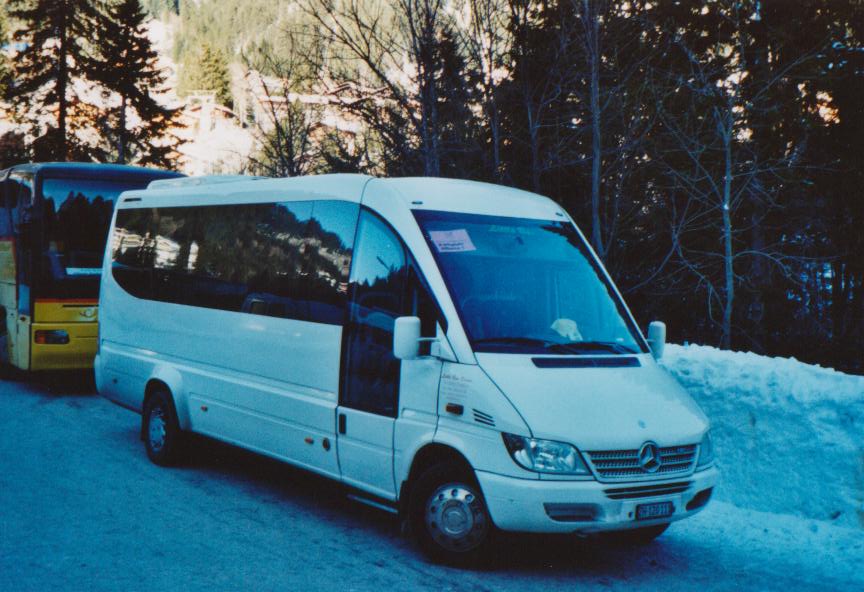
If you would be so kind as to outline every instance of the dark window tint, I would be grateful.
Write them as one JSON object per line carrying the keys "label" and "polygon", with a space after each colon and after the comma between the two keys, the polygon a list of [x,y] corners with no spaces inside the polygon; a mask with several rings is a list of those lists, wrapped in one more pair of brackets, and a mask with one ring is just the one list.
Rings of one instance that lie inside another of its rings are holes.
{"label": "dark window tint", "polygon": [[405,252],[399,239],[384,222],[368,212],[362,212],[360,219],[357,244],[350,282],[351,295],[349,324],[347,329],[345,376],[342,404],[348,407],[388,416],[396,416],[400,365],[392,351],[393,328],[395,320],[405,308],[407,269]]}
{"label": "dark window tint", "polygon": [[98,179],[45,177],[42,181],[45,259],[45,270],[49,279],[61,280],[81,276],[99,276],[114,204],[119,194],[126,190],[138,188],[146,184],[146,180],[135,178],[113,181]]}
{"label": "dark window tint", "polygon": [[[436,324],[440,324],[445,332],[447,326],[434,298],[431,293],[414,259],[409,257],[408,289],[407,298],[404,314],[418,317],[421,321],[421,337],[436,337]],[[431,343],[427,341],[420,344],[420,355],[429,355],[431,351]]]}
{"label": "dark window tint", "polygon": [[9,195],[15,187],[12,182],[13,181],[6,179],[0,185],[0,212],[0,236],[9,236],[12,234],[11,213],[9,209]]}
{"label": "dark window tint", "polygon": [[354,206],[345,202],[322,201],[315,202],[307,235],[308,281],[308,298],[311,317],[323,322],[341,324],[344,320],[344,312],[347,299],[347,293],[354,235],[357,223],[358,209]]}
{"label": "dark window tint", "polygon": [[414,214],[437,261],[475,351],[511,353],[590,353],[597,352],[626,354],[644,351],[642,340],[618,295],[574,226],[568,222],[421,210],[415,210]]}
{"label": "dark window tint", "polygon": [[[336,324],[343,323],[347,286],[347,270],[350,265],[354,226],[359,206],[345,202],[289,202],[285,203],[125,210],[119,211],[112,246],[114,257],[113,273],[119,284],[134,296],[182,304]],[[322,210],[332,221],[315,218],[312,210],[326,203]]]}
{"label": "dark window tint", "polygon": [[11,218],[13,226],[17,227],[22,221],[20,214],[32,205],[33,198],[32,177],[28,175],[23,175],[16,173],[12,173],[9,180],[8,194],[7,194]]}

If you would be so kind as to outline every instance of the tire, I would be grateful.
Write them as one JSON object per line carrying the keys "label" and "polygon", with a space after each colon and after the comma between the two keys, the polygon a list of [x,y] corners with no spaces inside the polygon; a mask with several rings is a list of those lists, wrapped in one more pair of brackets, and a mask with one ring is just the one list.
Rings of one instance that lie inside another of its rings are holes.
{"label": "tire", "polygon": [[0,379],[11,381],[19,381],[22,377],[19,369],[11,364],[9,353],[9,345],[6,315],[6,309],[0,307]]}
{"label": "tire", "polygon": [[491,519],[482,492],[471,470],[456,463],[446,463],[433,466],[420,476],[412,488],[409,505],[410,528],[416,543],[433,562],[462,567],[478,565],[486,562],[495,537],[496,529]]}
{"label": "tire", "polygon": [[669,528],[670,523],[619,531],[605,533],[601,536],[603,541],[615,546],[643,546],[648,544],[661,535]]}
{"label": "tire", "polygon": [[164,389],[157,389],[147,398],[142,417],[142,437],[148,458],[154,463],[160,466],[174,466],[182,460],[186,446],[186,434],[180,429],[176,412],[170,392]]}

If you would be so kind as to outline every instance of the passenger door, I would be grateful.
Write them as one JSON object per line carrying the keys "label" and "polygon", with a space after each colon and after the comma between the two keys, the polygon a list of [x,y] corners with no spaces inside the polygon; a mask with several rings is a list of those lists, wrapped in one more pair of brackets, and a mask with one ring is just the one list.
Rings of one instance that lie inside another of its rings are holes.
{"label": "passenger door", "polygon": [[379,217],[364,210],[360,217],[350,280],[350,297],[348,321],[345,330],[340,399],[337,414],[337,441],[340,469],[343,481],[386,498],[395,498],[393,464],[394,426],[399,404],[400,361],[393,356],[392,346],[394,322],[405,307],[407,274],[406,253],[399,238]]}

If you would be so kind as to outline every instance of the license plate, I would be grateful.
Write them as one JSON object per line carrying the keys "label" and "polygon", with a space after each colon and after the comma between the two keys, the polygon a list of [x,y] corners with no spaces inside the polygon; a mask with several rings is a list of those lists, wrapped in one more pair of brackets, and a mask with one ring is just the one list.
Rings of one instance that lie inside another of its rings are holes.
{"label": "license plate", "polygon": [[674,506],[672,502],[658,502],[660,503],[642,504],[637,506],[636,511],[636,520],[647,520],[667,517],[672,515],[674,511]]}

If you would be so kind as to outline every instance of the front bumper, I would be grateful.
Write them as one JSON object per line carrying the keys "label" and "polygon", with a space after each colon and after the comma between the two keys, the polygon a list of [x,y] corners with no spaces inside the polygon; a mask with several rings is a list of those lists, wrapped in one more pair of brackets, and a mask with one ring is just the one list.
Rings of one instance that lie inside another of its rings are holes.
{"label": "front bumper", "polygon": [[[592,481],[525,480],[477,470],[477,477],[493,521],[498,528],[507,531],[550,533],[586,533],[627,529],[666,523],[689,517],[704,508],[707,501],[706,491],[715,487],[720,476],[716,468],[712,467],[689,476],[670,479],[624,483],[603,483]],[[644,496],[644,492],[633,494],[642,496],[623,499],[611,499],[607,490],[626,488],[646,489],[653,486],[687,483],[683,491]],[[636,520],[637,505],[671,501],[675,510],[671,516],[650,520]]]}

